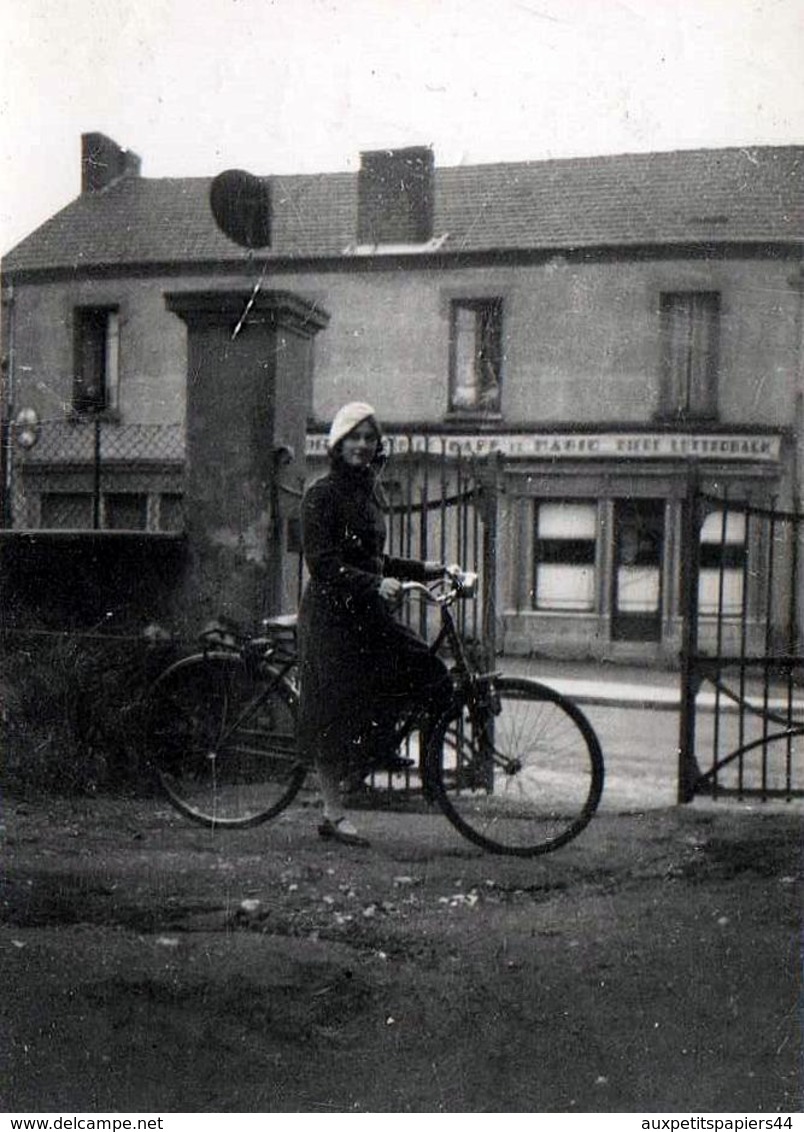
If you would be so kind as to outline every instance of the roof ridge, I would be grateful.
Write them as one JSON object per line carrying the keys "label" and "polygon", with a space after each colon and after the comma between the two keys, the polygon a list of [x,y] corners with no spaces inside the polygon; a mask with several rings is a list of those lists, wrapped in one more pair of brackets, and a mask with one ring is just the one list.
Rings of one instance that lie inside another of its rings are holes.
{"label": "roof ridge", "polygon": [[[436,234],[449,233],[438,254],[643,246],[771,244],[799,247],[804,239],[804,145],[710,148],[435,167],[435,207]],[[217,230],[207,203],[213,176],[149,177],[125,175],[100,192],[80,194],[6,253],[2,270],[46,272],[80,264],[82,269],[168,262],[190,266],[208,262],[240,263],[243,252]],[[344,170],[331,173],[273,174],[274,242],[269,254],[272,258],[345,259],[355,241],[358,203],[357,171]]]}
{"label": "roof ridge", "polygon": [[804,157],[804,142],[781,145],[762,145],[748,144],[740,146],[683,148],[667,150],[625,151],[608,154],[584,154],[503,161],[463,163],[448,165],[437,165],[436,170],[461,170],[521,167],[531,167],[538,165],[610,162],[627,160],[656,159],[675,157],[710,156],[716,154],[739,154],[800,151]]}
{"label": "roof ridge", "polygon": [[[460,171],[487,171],[495,169],[526,168],[553,165],[609,163],[630,160],[653,160],[672,157],[688,158],[702,156],[743,154],[789,152],[800,150],[804,158],[804,142],[775,145],[765,144],[750,144],[721,147],[700,147],[665,150],[626,151],[608,154],[581,154],[549,157],[455,163],[435,166],[435,172]],[[338,177],[349,178],[358,176],[358,169],[322,170],[310,172],[259,172],[253,175],[259,178],[280,180],[327,179]],[[116,187],[122,180],[150,183],[167,183],[209,182],[219,174],[147,176],[125,173],[116,178],[107,188]]]}

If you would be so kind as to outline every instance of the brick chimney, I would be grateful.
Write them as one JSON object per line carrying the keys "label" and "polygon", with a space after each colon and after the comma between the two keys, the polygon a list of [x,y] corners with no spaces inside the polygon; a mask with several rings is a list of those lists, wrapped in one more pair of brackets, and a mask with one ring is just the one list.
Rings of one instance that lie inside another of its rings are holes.
{"label": "brick chimney", "polygon": [[124,150],[104,134],[97,132],[81,134],[81,193],[90,193],[102,190],[124,175],[140,176],[141,158],[131,151]]}
{"label": "brick chimney", "polygon": [[410,147],[401,149],[361,152],[361,166],[358,176],[358,244],[385,244],[426,243],[433,235],[434,189],[434,156],[430,147]]}

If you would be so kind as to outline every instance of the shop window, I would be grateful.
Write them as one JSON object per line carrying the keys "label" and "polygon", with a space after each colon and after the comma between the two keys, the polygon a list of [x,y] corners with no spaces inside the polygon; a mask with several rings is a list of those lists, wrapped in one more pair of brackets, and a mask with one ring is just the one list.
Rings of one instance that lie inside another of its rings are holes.
{"label": "shop window", "polygon": [[535,530],[533,602],[535,609],[567,612],[586,612],[594,610],[597,513],[596,504],[592,502],[558,501],[537,503],[535,510]]}
{"label": "shop window", "polygon": [[74,357],[73,410],[79,414],[107,413],[116,411],[118,406],[119,360],[119,315],[117,309],[106,307],[80,307],[75,309],[74,324]]}
{"label": "shop window", "polygon": [[450,410],[456,412],[499,412],[501,403],[502,317],[502,299],[454,300],[451,305],[450,356]]}
{"label": "shop window", "polygon": [[93,496],[89,493],[43,492],[40,497],[40,526],[47,530],[83,530],[93,527]]}
{"label": "shop window", "polygon": [[699,613],[704,616],[709,615],[740,616],[743,606],[743,591],[746,548],[746,525],[744,513],[735,511],[714,511],[707,515],[702,525],[700,539],[699,585],[698,589]]}
{"label": "shop window", "polygon": [[105,528],[116,530],[147,530],[147,511],[148,497],[146,493],[128,493],[106,493],[104,497],[105,513]]}
{"label": "shop window", "polygon": [[614,560],[611,631],[613,640],[658,641],[661,637],[662,578],[664,555],[666,500],[626,497],[614,500]]}
{"label": "shop window", "polygon": [[717,389],[720,322],[720,295],[716,292],[674,292],[662,294],[660,300],[661,370],[660,416],[671,419],[714,419],[717,415]]}

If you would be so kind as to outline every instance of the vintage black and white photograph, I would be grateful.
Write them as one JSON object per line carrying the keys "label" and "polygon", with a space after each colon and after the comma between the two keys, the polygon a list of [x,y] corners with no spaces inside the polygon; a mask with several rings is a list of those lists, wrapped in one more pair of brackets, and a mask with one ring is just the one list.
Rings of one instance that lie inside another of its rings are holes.
{"label": "vintage black and white photograph", "polygon": [[662,1128],[661,1116],[729,1118],[717,1128],[791,1129],[802,1108],[801,906],[804,744],[804,4],[792,0],[0,0],[0,338],[0,843],[0,1109],[43,1121],[8,1128],[82,1128],[184,1129],[218,1116],[369,1114],[551,1114],[571,1129],[617,1113],[624,1128]]}

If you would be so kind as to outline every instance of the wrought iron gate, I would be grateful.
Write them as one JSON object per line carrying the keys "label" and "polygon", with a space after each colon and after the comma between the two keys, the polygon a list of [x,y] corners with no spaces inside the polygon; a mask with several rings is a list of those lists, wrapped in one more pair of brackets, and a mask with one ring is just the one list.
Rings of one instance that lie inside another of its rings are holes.
{"label": "wrought iron gate", "polygon": [[[498,462],[497,457],[469,458],[453,453],[444,439],[402,434],[389,438],[390,458],[381,482],[388,501],[388,552],[393,555],[458,564],[479,574],[478,600],[463,604],[455,611],[464,639],[482,650],[484,660],[490,665],[496,649],[495,622]],[[434,611],[421,603],[418,608],[409,610],[408,615],[422,634],[427,636]]]}
{"label": "wrought iron gate", "polygon": [[692,471],[685,503],[682,608],[684,623],[681,672],[679,802],[689,802],[697,794],[789,799],[804,794],[804,657],[801,646],[800,601],[803,513],[778,508],[775,501],[761,503],[702,490]]}
{"label": "wrought iron gate", "polygon": [[[462,455],[442,436],[432,437],[424,432],[411,433],[397,432],[384,438],[390,455],[380,480],[381,493],[384,497],[388,531],[386,550],[389,555],[456,564],[479,575],[478,600],[460,604],[454,612],[464,639],[483,650],[483,660],[490,664],[496,650],[497,541],[498,537],[497,503],[502,475],[501,457],[497,452],[478,457]],[[420,603],[405,612],[411,624],[426,636],[435,625],[435,611]],[[305,581],[299,536],[293,539],[294,551],[299,555],[297,585],[300,599]],[[301,499],[303,488],[294,491]]]}

